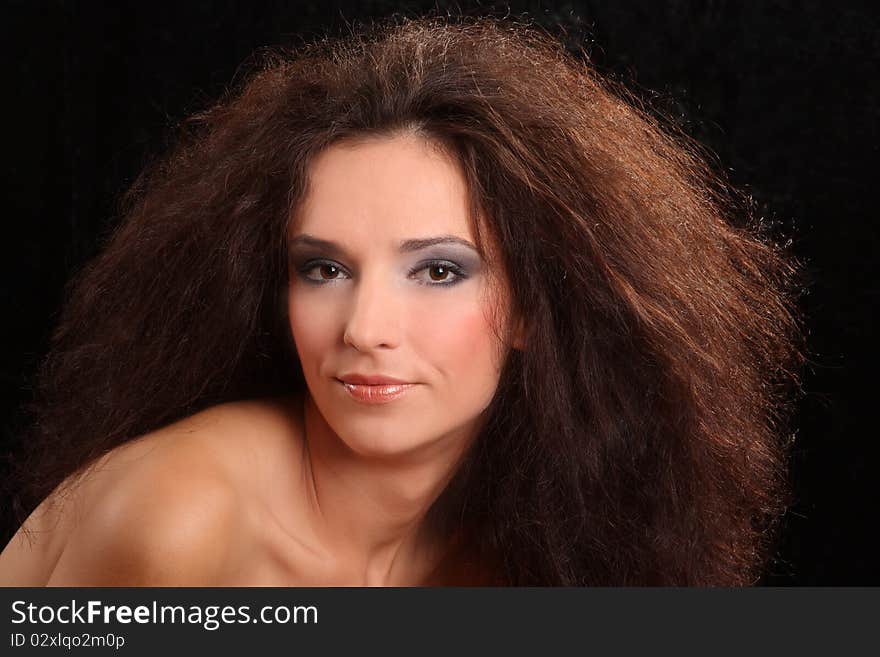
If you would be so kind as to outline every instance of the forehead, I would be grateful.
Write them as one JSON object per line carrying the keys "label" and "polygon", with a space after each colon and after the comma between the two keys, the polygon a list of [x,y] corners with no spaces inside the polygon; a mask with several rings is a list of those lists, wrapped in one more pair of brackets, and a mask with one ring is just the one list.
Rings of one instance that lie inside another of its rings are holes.
{"label": "forehead", "polygon": [[434,143],[415,134],[372,138],[334,144],[317,155],[310,165],[306,196],[291,222],[291,234],[305,232],[339,238],[376,240],[384,236],[406,239],[428,237],[441,233],[474,240],[466,182],[458,164],[442,149]]}

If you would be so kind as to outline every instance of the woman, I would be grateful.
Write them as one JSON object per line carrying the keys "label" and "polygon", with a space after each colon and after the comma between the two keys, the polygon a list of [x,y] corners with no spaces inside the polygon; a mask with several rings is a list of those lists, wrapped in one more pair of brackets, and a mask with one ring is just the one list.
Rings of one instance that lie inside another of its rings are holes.
{"label": "woman", "polygon": [[575,585],[743,585],[760,576],[785,499],[785,426],[801,360],[797,264],[748,220],[747,208],[705,164],[697,149],[545,35],[511,22],[406,20],[340,42],[315,44],[292,56],[277,54],[239,91],[191,120],[172,154],[143,174],[126,197],[125,218],[97,259],[77,275],[44,366],[15,497],[23,516],[42,501],[0,556],[0,583],[34,585],[399,585],[438,584]]}

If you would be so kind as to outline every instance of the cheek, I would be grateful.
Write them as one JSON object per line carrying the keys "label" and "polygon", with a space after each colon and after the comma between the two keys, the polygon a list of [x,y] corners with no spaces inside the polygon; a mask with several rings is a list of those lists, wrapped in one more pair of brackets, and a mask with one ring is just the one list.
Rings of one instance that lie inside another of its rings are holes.
{"label": "cheek", "polygon": [[454,380],[464,386],[495,381],[498,375],[497,361],[498,343],[484,309],[476,304],[463,306],[447,306],[444,313],[432,313],[432,320],[421,322],[417,330],[421,347],[419,351],[426,356],[443,376]]}
{"label": "cheek", "polygon": [[328,304],[310,302],[308,295],[296,295],[290,294],[288,298],[288,313],[291,332],[300,359],[306,369],[320,354],[326,353],[331,346],[334,334],[331,328],[334,320],[332,309]]}

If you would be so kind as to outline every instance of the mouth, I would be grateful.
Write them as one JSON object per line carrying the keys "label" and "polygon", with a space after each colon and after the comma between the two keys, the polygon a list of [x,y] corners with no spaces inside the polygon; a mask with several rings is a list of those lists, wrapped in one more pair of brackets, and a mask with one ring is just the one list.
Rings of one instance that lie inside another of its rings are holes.
{"label": "mouth", "polygon": [[346,380],[336,379],[352,398],[356,401],[367,404],[384,404],[398,399],[404,396],[416,384],[410,383],[386,383],[372,384],[356,383]]}

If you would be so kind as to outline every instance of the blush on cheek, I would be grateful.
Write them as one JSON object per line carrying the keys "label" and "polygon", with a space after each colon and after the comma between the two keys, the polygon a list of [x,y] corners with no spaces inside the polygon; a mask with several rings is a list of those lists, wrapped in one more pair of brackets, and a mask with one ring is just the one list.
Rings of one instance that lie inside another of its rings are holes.
{"label": "blush on cheek", "polygon": [[492,379],[495,375],[494,355],[498,348],[497,340],[483,308],[475,307],[444,315],[442,321],[433,322],[422,332],[429,354],[432,350],[443,362],[448,374],[456,379],[474,381]]}

